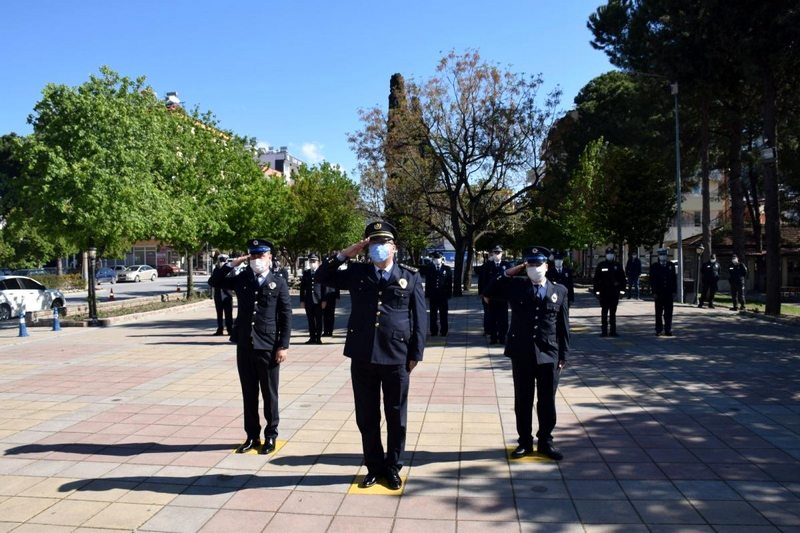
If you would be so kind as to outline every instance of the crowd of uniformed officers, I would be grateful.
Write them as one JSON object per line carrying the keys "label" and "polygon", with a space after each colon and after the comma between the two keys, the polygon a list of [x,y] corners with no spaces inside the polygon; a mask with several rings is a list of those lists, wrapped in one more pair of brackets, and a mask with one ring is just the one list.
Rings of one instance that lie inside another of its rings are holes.
{"label": "crowd of uniformed officers", "polygon": [[[384,220],[366,225],[363,239],[323,260],[311,253],[300,280],[300,300],[308,320],[309,344],[322,344],[321,337],[333,335],[336,302],[340,290],[350,291],[351,307],[343,353],[349,359],[357,425],[361,434],[364,462],[367,472],[359,484],[366,489],[382,478],[389,489],[401,488],[401,457],[405,449],[410,372],[422,361],[427,337],[449,334],[448,310],[454,282],[453,272],[437,251],[422,271],[395,261],[398,235],[395,227]],[[574,276],[561,253],[539,246],[525,248],[521,263],[515,266],[503,259],[503,248],[496,245],[481,266],[475,268],[484,315],[483,328],[490,344],[505,344],[505,355],[511,359],[518,445],[510,457],[519,458],[534,453],[533,419],[534,403],[537,417],[536,452],[558,461],[564,456],[554,445],[552,433],[556,423],[555,399],[560,375],[569,354],[569,308],[574,302]],[[287,271],[272,256],[273,244],[264,238],[247,241],[248,254],[234,259],[220,254],[209,281],[217,311],[217,335],[223,335],[223,326],[236,346],[236,361],[242,392],[245,438],[235,452],[269,454],[276,450],[279,419],[279,369],[288,356],[292,314]],[[621,295],[638,299],[641,264],[634,255],[623,270],[612,247],[607,249],[605,259],[597,264],[591,289],[601,304],[601,336],[617,336],[616,311]],[[655,334],[672,336],[673,303],[678,281],[675,265],[667,260],[667,250],[661,249],[650,269],[650,283],[655,302]],[[713,255],[703,266],[700,305],[712,307],[721,268]],[[735,308],[744,306],[744,284],[748,270],[735,258],[728,271]],[[381,405],[386,423],[386,448],[381,437]],[[231,320],[233,293],[238,299],[238,318]],[[259,410],[259,394],[264,402],[264,441]],[[353,260],[364,254],[369,261]],[[508,322],[508,308],[512,311],[510,328]]]}

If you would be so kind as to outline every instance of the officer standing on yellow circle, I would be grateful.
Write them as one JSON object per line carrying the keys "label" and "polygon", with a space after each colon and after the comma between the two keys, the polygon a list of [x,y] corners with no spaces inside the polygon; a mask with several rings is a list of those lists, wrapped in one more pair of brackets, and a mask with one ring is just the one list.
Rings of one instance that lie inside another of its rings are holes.
{"label": "officer standing on yellow circle", "polygon": [[[354,395],[356,419],[361,435],[364,461],[368,471],[360,486],[367,487],[374,485],[379,477],[385,478],[388,488],[398,490],[402,484],[399,472],[401,466],[400,457],[405,447],[407,420],[407,402],[411,371],[422,360],[427,331],[426,308],[422,279],[417,269],[395,262],[397,231],[389,222],[378,221],[365,226],[364,239],[346,248],[322,264],[318,271],[318,283],[349,291],[351,299],[351,315],[348,321],[344,355],[351,359],[351,376]],[[347,269],[339,270],[340,265],[358,255],[367,246],[372,263],[350,263]],[[385,453],[381,439],[381,391],[387,428],[387,447]]]}

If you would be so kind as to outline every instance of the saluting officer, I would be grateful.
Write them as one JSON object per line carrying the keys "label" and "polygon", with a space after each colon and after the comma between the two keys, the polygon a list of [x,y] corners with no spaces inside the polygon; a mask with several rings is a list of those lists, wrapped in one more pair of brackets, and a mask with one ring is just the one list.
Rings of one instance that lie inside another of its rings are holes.
{"label": "saluting officer", "polygon": [[744,295],[745,289],[745,283],[748,273],[747,267],[741,262],[736,254],[732,254],[731,264],[728,268],[729,276],[729,281],[733,306],[731,310],[745,309],[745,299]]}
{"label": "saluting officer", "polygon": [[[504,354],[511,359],[514,388],[516,427],[518,434],[518,446],[512,453],[512,457],[519,458],[533,453],[532,414],[535,391],[537,399],[536,411],[538,419],[537,452],[555,460],[561,460],[564,456],[553,444],[552,432],[556,423],[555,397],[561,369],[565,366],[569,348],[569,321],[568,290],[562,285],[546,281],[548,250],[543,247],[529,247],[523,253],[525,263],[512,267],[496,278],[487,289],[487,296],[507,299],[510,303],[512,312],[511,324]],[[512,277],[523,270],[528,274],[526,278]]]}
{"label": "saluting officer", "polygon": [[[425,300],[421,277],[416,269],[395,262],[397,231],[390,223],[379,221],[366,225],[363,240],[351,245],[323,263],[318,272],[318,282],[349,291],[351,298],[351,314],[348,323],[344,355],[351,358],[351,371],[357,424],[361,434],[365,465],[368,471],[361,483],[362,488],[374,485],[379,476],[384,476],[390,489],[399,489],[402,483],[398,472],[402,466],[399,460],[405,446],[407,421],[407,402],[410,372],[422,359],[427,331]],[[339,266],[368,246],[372,264],[351,262],[346,270],[340,270]],[[381,440],[381,390],[387,427],[387,446],[385,454]]]}
{"label": "saluting officer", "polygon": [[310,337],[306,344],[322,344],[321,338],[323,330],[323,311],[327,304],[325,297],[329,289],[321,284],[317,278],[317,272],[319,265],[319,258],[315,253],[308,256],[309,264],[309,268],[304,270],[302,274],[299,291],[300,293],[300,300],[305,310],[308,322],[309,333]]}
{"label": "saluting officer", "polygon": [[[214,287],[213,290],[213,297],[215,305],[217,320],[217,329],[214,336],[223,336],[223,324],[229,336],[232,332],[233,322],[232,318],[233,294],[229,291]],[[228,260],[228,256],[220,253],[217,257],[217,263],[214,267],[212,274],[225,265]]]}
{"label": "saluting officer", "polygon": [[568,294],[568,302],[571,306],[574,302],[574,282],[572,270],[568,267],[564,266],[563,261],[563,253],[557,252],[553,253],[554,259],[553,267],[548,268],[546,275],[547,279],[554,283],[560,284],[567,288]]}
{"label": "saluting officer", "polygon": [[661,335],[672,336],[673,299],[677,291],[677,273],[675,265],[668,261],[667,250],[662,248],[657,251],[658,260],[650,266],[650,283],[655,302],[655,327],[657,336]]}
{"label": "saluting officer", "polygon": [[431,253],[432,263],[425,271],[425,295],[429,300],[429,329],[431,336],[436,336],[440,332],[443,337],[448,335],[448,302],[452,295],[453,282],[452,269],[443,263],[443,255],[439,252]]}
{"label": "saluting officer", "polygon": [[701,272],[701,277],[702,287],[698,305],[699,309],[703,307],[706,300],[708,300],[708,308],[714,308],[714,298],[718,288],[718,282],[720,278],[720,265],[717,261],[715,254],[712,254],[707,262],[702,265]]}
{"label": "saluting officer", "polygon": [[601,306],[601,336],[605,337],[609,336],[618,337],[616,330],[616,313],[620,295],[625,293],[626,279],[622,266],[615,259],[615,250],[610,246],[606,251],[606,258],[597,264],[593,280],[593,292],[599,299]]}
{"label": "saluting officer", "polygon": [[[251,239],[247,244],[249,256],[242,256],[216,270],[209,281],[212,286],[235,291],[238,299],[238,312],[233,338],[237,343],[237,367],[242,390],[246,440],[236,449],[236,453],[243,453],[260,447],[259,386],[263,398],[266,423],[264,444],[259,451],[260,455],[273,452],[278,434],[279,412],[278,397],[280,364],[286,360],[290,342],[292,310],[287,283],[271,271],[271,251],[275,247],[266,239]],[[249,265],[233,278],[226,275],[249,258]]]}
{"label": "saluting officer", "polygon": [[479,272],[478,289],[484,305],[485,326],[490,337],[490,344],[504,344],[508,327],[508,302],[498,297],[488,298],[484,293],[490,282],[511,267],[510,263],[502,260],[503,248],[499,244],[493,248],[488,260],[482,266]]}

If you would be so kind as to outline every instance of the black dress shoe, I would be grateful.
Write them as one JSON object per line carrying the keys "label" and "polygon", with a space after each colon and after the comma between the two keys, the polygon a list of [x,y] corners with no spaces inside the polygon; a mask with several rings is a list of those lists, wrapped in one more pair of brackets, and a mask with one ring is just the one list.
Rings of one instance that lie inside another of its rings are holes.
{"label": "black dress shoe", "polygon": [[532,455],[532,448],[520,445],[516,449],[511,452],[511,458],[518,459],[528,455]]}
{"label": "black dress shoe", "polygon": [[360,488],[368,488],[376,484],[377,480],[377,475],[373,473],[368,472],[360,484]]}
{"label": "black dress shoe", "polygon": [[323,344],[321,337],[317,337],[319,338],[316,338],[314,344],[320,345]]}
{"label": "black dress shoe", "polygon": [[392,468],[388,470],[386,474],[387,484],[388,488],[392,490],[398,490],[402,487],[402,482],[397,469]]}
{"label": "black dress shoe", "polygon": [[259,454],[264,455],[271,453],[275,450],[276,446],[276,442],[274,437],[268,437],[265,441],[263,447],[259,450]]}
{"label": "black dress shoe", "polygon": [[259,439],[246,439],[240,446],[236,448],[235,453],[239,454],[248,452],[250,450],[255,449],[259,447],[261,443]]}
{"label": "black dress shoe", "polygon": [[563,459],[563,454],[556,448],[551,445],[547,445],[545,446],[539,446],[537,449],[537,453],[538,453],[554,460],[559,461]]}
{"label": "black dress shoe", "polygon": [[604,337],[608,337],[608,334],[606,333],[601,333],[601,335],[599,336]]}
{"label": "black dress shoe", "polygon": [[673,336],[673,333],[671,331],[667,331],[666,333],[665,331],[665,336]]}
{"label": "black dress shoe", "polygon": [[223,331],[222,329],[218,329],[213,335],[214,336],[221,336],[223,335]]}
{"label": "black dress shoe", "polygon": [[619,333],[618,335],[615,331],[614,333],[611,333],[610,336],[613,337],[619,337]]}

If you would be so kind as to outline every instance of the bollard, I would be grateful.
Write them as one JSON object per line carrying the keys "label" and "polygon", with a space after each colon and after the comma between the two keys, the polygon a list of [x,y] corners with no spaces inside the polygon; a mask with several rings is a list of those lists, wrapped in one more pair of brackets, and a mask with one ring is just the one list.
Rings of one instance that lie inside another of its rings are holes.
{"label": "bollard", "polygon": [[61,330],[59,313],[59,308],[57,307],[53,307],[53,324],[52,331],[59,331]]}
{"label": "bollard", "polygon": [[179,286],[177,286],[176,292],[181,292],[181,287]]}
{"label": "bollard", "polygon": [[111,288],[108,297],[109,301],[113,301],[115,300],[115,296],[114,293],[113,288]]}
{"label": "bollard", "polygon": [[26,323],[26,313],[24,304],[20,307],[19,314],[19,337],[25,337],[29,336]]}

